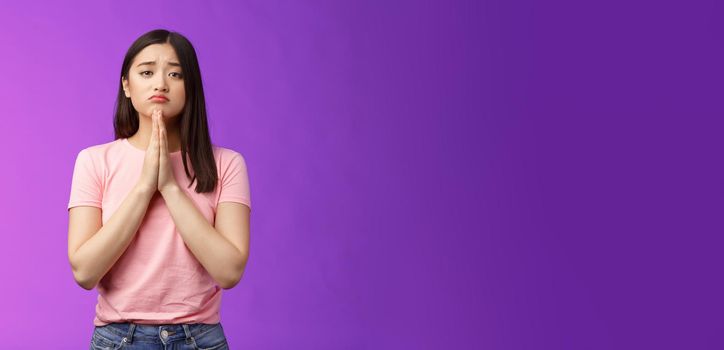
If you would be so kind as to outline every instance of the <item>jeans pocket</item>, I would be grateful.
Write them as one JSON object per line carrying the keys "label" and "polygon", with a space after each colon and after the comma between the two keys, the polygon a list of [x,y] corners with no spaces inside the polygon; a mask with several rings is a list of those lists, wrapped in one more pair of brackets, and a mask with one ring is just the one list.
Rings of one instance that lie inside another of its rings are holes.
{"label": "jeans pocket", "polygon": [[194,337],[194,346],[195,350],[223,350],[228,349],[228,343],[220,323],[198,335]]}
{"label": "jeans pocket", "polygon": [[115,350],[123,348],[124,342],[121,337],[110,337],[104,334],[99,333],[97,329],[93,333],[91,344],[93,350]]}

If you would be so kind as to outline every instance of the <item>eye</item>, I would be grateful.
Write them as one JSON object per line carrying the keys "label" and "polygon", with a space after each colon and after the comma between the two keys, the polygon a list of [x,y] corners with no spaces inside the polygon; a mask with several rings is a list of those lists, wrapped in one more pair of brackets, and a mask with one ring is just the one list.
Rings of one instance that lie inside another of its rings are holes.
{"label": "eye", "polygon": [[[145,77],[147,77],[151,75],[153,73],[150,71],[143,71],[139,73],[139,74]],[[175,77],[182,79],[183,78],[183,74],[177,72],[173,72],[169,74],[175,74]],[[145,74],[148,73],[150,74]]]}

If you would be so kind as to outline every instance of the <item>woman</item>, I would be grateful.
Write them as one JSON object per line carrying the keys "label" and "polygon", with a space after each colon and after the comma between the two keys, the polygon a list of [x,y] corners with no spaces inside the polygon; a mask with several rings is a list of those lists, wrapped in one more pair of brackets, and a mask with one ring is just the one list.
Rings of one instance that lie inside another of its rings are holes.
{"label": "woman", "polygon": [[99,291],[91,349],[229,349],[220,320],[221,289],[233,288],[240,280],[247,262],[249,250],[250,193],[245,159],[240,153],[211,144],[207,125],[206,112],[200,72],[194,48],[185,37],[177,33],[159,29],[144,34],[131,45],[123,62],[114,121],[115,141],[83,148],[77,155],[68,206],[69,214],[68,256],[76,282],[88,291],[96,287]]}

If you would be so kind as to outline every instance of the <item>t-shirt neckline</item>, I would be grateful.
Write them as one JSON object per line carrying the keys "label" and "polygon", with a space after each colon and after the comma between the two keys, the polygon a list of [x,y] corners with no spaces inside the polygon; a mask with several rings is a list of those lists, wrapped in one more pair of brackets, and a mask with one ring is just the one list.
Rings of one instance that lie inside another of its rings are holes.
{"label": "t-shirt neckline", "polygon": [[[125,144],[127,147],[131,149],[137,153],[145,155],[146,151],[138,148],[132,145],[128,140],[128,138],[122,138],[121,143]],[[169,152],[170,157],[171,156],[180,156],[181,154],[181,150],[180,150],[173,152]]]}

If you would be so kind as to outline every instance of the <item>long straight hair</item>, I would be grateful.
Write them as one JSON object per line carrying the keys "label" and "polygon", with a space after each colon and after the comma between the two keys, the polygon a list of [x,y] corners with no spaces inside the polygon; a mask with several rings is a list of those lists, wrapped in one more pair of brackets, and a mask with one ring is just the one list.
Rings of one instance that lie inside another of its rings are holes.
{"label": "long straight hair", "polygon": [[[180,118],[180,132],[181,154],[185,172],[190,181],[189,188],[195,180],[197,184],[195,189],[196,193],[213,192],[217,184],[218,176],[210,137],[207,122],[207,115],[200,71],[195,50],[189,40],[181,34],[163,29],[156,29],[144,34],[133,42],[126,54],[122,66],[121,77],[128,80],[130,67],[136,55],[147,46],[154,44],[170,43],[178,56],[183,75],[186,99]],[[122,83],[119,78],[119,86],[114,116],[114,123],[115,139],[127,138],[135,134],[139,127],[139,116],[132,104],[131,99],[125,96]],[[190,174],[187,163],[187,154],[190,159],[194,175]]]}

